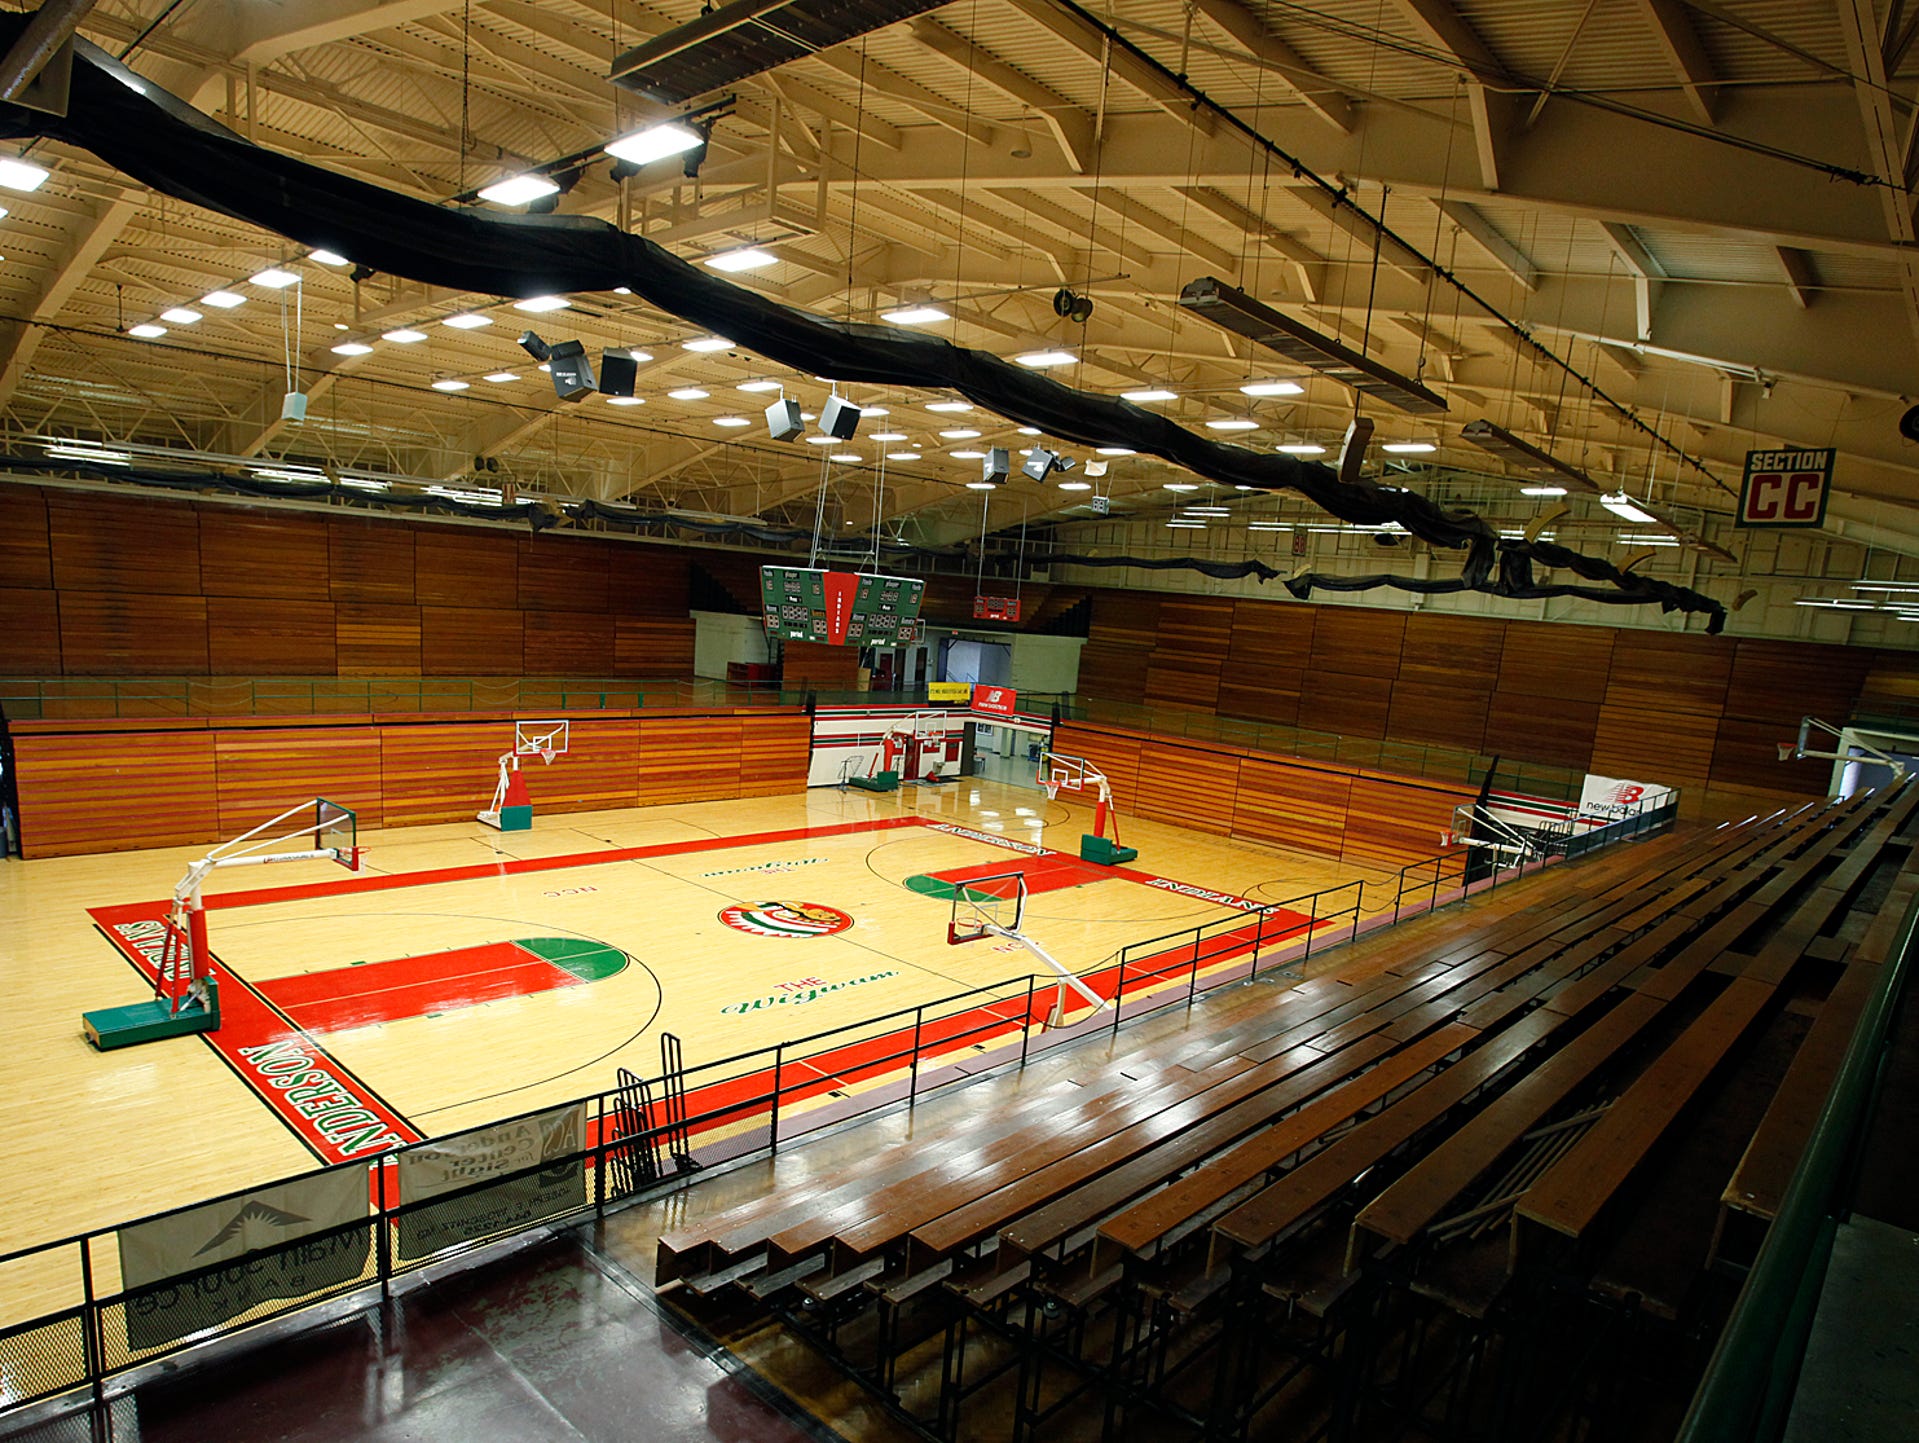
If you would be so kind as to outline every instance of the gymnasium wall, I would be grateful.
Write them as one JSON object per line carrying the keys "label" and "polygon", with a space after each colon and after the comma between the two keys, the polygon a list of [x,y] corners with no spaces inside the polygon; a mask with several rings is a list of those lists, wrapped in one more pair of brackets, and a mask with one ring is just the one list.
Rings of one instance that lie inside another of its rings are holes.
{"label": "gymnasium wall", "polygon": [[[24,855],[40,857],[212,842],[244,832],[303,800],[320,795],[356,810],[362,828],[471,820],[492,796],[499,755],[514,743],[512,715],[400,719],[364,717],[15,722],[13,734]],[[811,720],[799,710],[754,708],[748,711],[600,713],[572,719],[568,753],[545,767],[535,758],[523,767],[536,814],[797,793],[806,787]]]}
{"label": "gymnasium wall", "polygon": [[1919,695],[1919,660],[1911,652],[1300,603],[1101,590],[1094,595],[1090,637],[1081,657],[1080,696],[1203,712],[1370,739],[1423,743],[1680,786],[1693,814],[1826,792],[1830,766],[1818,761],[1779,763],[1775,743],[1793,738],[1803,714],[1844,722],[1861,695]]}
{"label": "gymnasium wall", "polygon": [[0,615],[0,676],[463,676],[686,677],[693,672],[694,625],[689,615],[687,550],[561,534],[419,523],[374,516],[328,515],[209,502],[156,499],[0,483]]}
{"label": "gymnasium wall", "polygon": [[1088,757],[1107,775],[1122,813],[1211,833],[1304,850],[1393,869],[1437,853],[1455,808],[1477,797],[1473,788],[1338,765],[1293,760],[1216,743],[1164,737],[1095,723],[1063,722],[1052,745],[1061,752]]}

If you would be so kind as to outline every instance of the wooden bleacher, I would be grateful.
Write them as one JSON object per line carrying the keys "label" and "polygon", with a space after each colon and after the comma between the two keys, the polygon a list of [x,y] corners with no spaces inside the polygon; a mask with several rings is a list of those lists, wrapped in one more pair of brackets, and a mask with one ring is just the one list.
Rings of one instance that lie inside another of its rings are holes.
{"label": "wooden bleacher", "polygon": [[[1728,1226],[1770,1216],[1918,874],[1904,872],[1919,786],[1616,848],[1354,945],[1341,969],[1285,989],[1268,980],[1204,1000],[1204,1022],[1088,1064],[1085,1073],[883,1149],[799,1195],[780,1193],[686,1225],[660,1239],[656,1280],[700,1297],[733,1292],[835,1340],[869,1311],[881,1316],[878,1376],[890,1387],[909,1350],[898,1327],[915,1308],[932,1313],[941,1345],[939,1429],[958,1423],[968,1337],[1024,1338],[1022,1371],[1065,1367],[1136,1406],[1191,1409],[1170,1390],[1139,1383],[1169,1359],[1212,1351],[1218,1371],[1252,1391],[1205,1405],[1244,1422],[1278,1395],[1269,1352],[1292,1338],[1312,1366],[1367,1370],[1383,1352],[1324,1344],[1356,1298],[1418,1297],[1482,1339],[1546,1275],[1637,1304],[1644,1290],[1613,1277],[1605,1249],[1624,1221],[1656,1227],[1662,1210],[1689,1219],[1656,1254],[1669,1274],[1654,1312],[1674,1317]],[[1702,1100],[1729,1098],[1749,1145],[1705,1196],[1650,1198],[1643,1184],[1698,1125]],[[1082,1360],[1065,1359],[1041,1318],[1062,1314],[1111,1333]],[[1746,1062],[1760,1033],[1798,1045],[1782,1077],[1761,1078]],[[1270,1328],[1219,1332],[1220,1309],[1278,1307]],[[1040,1386],[1027,1378],[1014,1411],[1036,1425]],[[1290,1320],[1311,1317],[1321,1341],[1299,1342]],[[1812,1024],[1767,1031],[1789,1006]]]}

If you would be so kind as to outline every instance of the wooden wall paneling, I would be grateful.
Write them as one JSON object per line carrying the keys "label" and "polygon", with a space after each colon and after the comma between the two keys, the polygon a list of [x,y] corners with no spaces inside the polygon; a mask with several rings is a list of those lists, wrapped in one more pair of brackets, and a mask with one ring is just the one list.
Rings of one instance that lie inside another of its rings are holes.
{"label": "wooden wall paneling", "polygon": [[329,600],[294,600],[261,596],[241,597],[213,596],[206,600],[209,669],[217,674],[239,677],[285,675],[314,676],[335,674],[337,665],[335,605]]}
{"label": "wooden wall paneling", "polygon": [[1407,615],[1398,670],[1399,678],[1429,686],[1450,685],[1465,678],[1470,689],[1489,694],[1494,688],[1501,665],[1508,624],[1502,620],[1421,612]]}
{"label": "wooden wall paneling", "polygon": [[525,670],[523,650],[523,613],[517,610],[425,605],[421,607],[421,670],[424,675],[510,677],[522,675]]}
{"label": "wooden wall paneling", "polygon": [[1752,720],[1796,722],[1808,714],[1838,726],[1849,720],[1874,659],[1871,652],[1855,648],[1741,638],[1736,642],[1724,710],[1726,716]]}
{"label": "wooden wall paneling", "polygon": [[1241,672],[1229,663],[1219,685],[1216,709],[1221,716],[1246,719],[1287,727],[1297,726],[1304,675],[1302,670],[1272,668],[1257,672]]}
{"label": "wooden wall paneling", "polygon": [[1149,649],[1157,644],[1161,597],[1156,593],[1101,590],[1095,592],[1088,638],[1094,642],[1141,646]]}
{"label": "wooden wall paneling", "polygon": [[859,648],[808,642],[788,641],[784,643],[782,682],[783,688],[790,690],[851,691],[858,688]]}
{"label": "wooden wall paneling", "polygon": [[682,678],[689,676],[693,671],[696,625],[689,617],[678,619],[620,615],[614,618],[614,674],[625,677]]}
{"label": "wooden wall paneling", "polygon": [[[622,614],[685,621],[689,614],[689,575],[691,559],[686,550],[634,544],[608,543],[608,598],[611,609]],[[757,570],[755,566],[752,595],[757,599]]]}
{"label": "wooden wall paneling", "polygon": [[1872,653],[1871,662],[1861,689],[1862,697],[1891,702],[1919,702],[1919,653],[1912,652],[1880,650]]}
{"label": "wooden wall paneling", "polygon": [[1450,827],[1454,808],[1475,798],[1473,789],[1408,785],[1370,777],[1354,777],[1351,788],[1341,856],[1394,868],[1433,855],[1442,849],[1442,833]]}
{"label": "wooden wall paneling", "polygon": [[1501,690],[1491,696],[1481,750],[1510,758],[1587,770],[1590,763],[1600,710],[1598,701],[1529,695]]}
{"label": "wooden wall paneling", "polygon": [[548,675],[587,678],[607,677],[615,673],[615,618],[606,612],[524,611],[524,670],[527,675]]}
{"label": "wooden wall paneling", "polygon": [[0,483],[0,589],[50,589],[54,584],[49,538],[45,492],[37,487],[14,483]]}
{"label": "wooden wall paneling", "polygon": [[285,512],[252,511],[217,504],[198,507],[202,584],[206,596],[271,597],[323,602],[330,599],[330,529],[326,518]]}
{"label": "wooden wall paneling", "polygon": [[1735,649],[1730,638],[1699,635],[1623,630],[1616,633],[1605,700],[1608,706],[1663,710],[1717,718],[1724,709]]}
{"label": "wooden wall paneling", "polygon": [[471,820],[490,802],[497,780],[497,757],[512,748],[515,728],[509,719],[456,723],[387,723],[379,726],[383,826],[396,827]]}
{"label": "wooden wall paneling", "polygon": [[1719,722],[1717,715],[1705,715],[1607,703],[1600,711],[1590,771],[1609,777],[1692,787],[1703,783],[1709,777]]}
{"label": "wooden wall paneling", "polygon": [[740,795],[743,722],[733,716],[671,716],[641,718],[638,797],[641,805],[729,799]]}
{"label": "wooden wall paneling", "polygon": [[1406,614],[1353,607],[1321,606],[1315,625],[1310,670],[1314,673],[1350,675],[1389,681],[1397,675],[1406,627]]}
{"label": "wooden wall paneling", "polygon": [[1298,725],[1303,728],[1361,739],[1385,739],[1394,684],[1391,675],[1325,672],[1310,668],[1303,678]]}
{"label": "wooden wall paneling", "polygon": [[1142,701],[1144,681],[1152,653],[1147,646],[1090,640],[1079,652],[1078,692],[1088,698],[1137,702]]}
{"label": "wooden wall paneling", "polygon": [[1232,753],[1148,739],[1141,747],[1138,780],[1132,812],[1142,817],[1170,823],[1195,831],[1224,835],[1231,833],[1240,758]]}
{"label": "wooden wall paneling", "polygon": [[[1777,744],[1796,740],[1799,719],[1764,721],[1730,716],[1719,719],[1708,779],[1714,789],[1731,788],[1803,796],[1827,796],[1833,765],[1830,761],[1811,759],[1783,762],[1778,759]],[[1881,769],[1867,774],[1873,780],[1888,775]]]}
{"label": "wooden wall paneling", "polygon": [[742,734],[739,789],[740,797],[770,796],[801,792],[807,788],[812,721],[806,715],[781,713],[761,716],[749,715],[739,718]]}
{"label": "wooden wall paneling", "polygon": [[1604,688],[1611,664],[1615,633],[1612,629],[1516,620],[1507,623],[1503,637],[1497,691],[1518,695],[1585,701],[1595,705],[1604,700]]}
{"label": "wooden wall paneling", "polygon": [[639,804],[639,721],[635,718],[575,718],[570,721],[567,752],[546,765],[537,757],[523,758],[521,767],[537,819],[543,812],[565,813],[631,807]]}
{"label": "wooden wall paneling", "polygon": [[23,854],[29,858],[211,843],[221,837],[212,734],[201,728],[120,733],[36,735],[16,731],[14,742]]}
{"label": "wooden wall paneling", "polygon": [[1463,673],[1453,684],[1402,679],[1393,684],[1386,734],[1393,740],[1423,742],[1474,752],[1482,750],[1492,694],[1481,675]]}
{"label": "wooden wall paneling", "polygon": [[[1176,649],[1163,648],[1152,653],[1146,667],[1143,699],[1150,705],[1200,711],[1210,713],[1215,711],[1221,684],[1222,658],[1184,653]],[[1136,673],[1133,686],[1136,696],[1139,684]]]}
{"label": "wooden wall paneling", "polygon": [[1136,808],[1142,738],[1135,734],[1105,730],[1064,721],[1056,730],[1050,749],[1068,755],[1084,757],[1107,776],[1114,793],[1114,803],[1122,813],[1132,813]]}
{"label": "wooden wall paneling", "polygon": [[1348,774],[1250,758],[1240,759],[1232,829],[1234,836],[1335,857],[1340,855],[1345,828],[1352,779]]}
{"label": "wooden wall paneling", "polygon": [[421,671],[422,624],[420,608],[412,605],[342,602],[336,604],[336,666],[342,677],[416,677]]}
{"label": "wooden wall paneling", "polygon": [[519,537],[511,533],[446,527],[423,527],[416,529],[414,541],[415,598],[420,604],[488,610],[517,609],[519,596],[518,581]]}
{"label": "wooden wall paneling", "polygon": [[1301,670],[1311,664],[1318,608],[1300,603],[1235,599],[1228,653],[1229,664],[1234,671],[1270,668]]}
{"label": "wooden wall paneling", "polygon": [[205,675],[208,670],[207,602],[199,596],[108,591],[64,590],[59,596],[61,653],[67,673],[80,676],[137,676],[156,677]]}
{"label": "wooden wall paneling", "polygon": [[58,678],[62,670],[58,593],[50,589],[0,587],[0,658],[0,675],[28,678]]}
{"label": "wooden wall paneling", "polygon": [[1224,662],[1229,650],[1235,614],[1234,599],[1219,597],[1186,597],[1166,596],[1161,599],[1155,645],[1160,650],[1170,650],[1184,655]]}
{"label": "wooden wall paneling", "polygon": [[334,601],[398,606],[415,604],[415,528],[392,521],[352,517],[328,517],[329,590]]}
{"label": "wooden wall paneling", "polygon": [[609,610],[610,543],[549,533],[519,538],[518,579],[518,605],[526,611],[605,612]]}
{"label": "wooden wall paneling", "polygon": [[49,492],[46,501],[54,587],[63,591],[108,592],[199,597],[202,593],[198,516],[192,506],[173,502],[82,493]]}
{"label": "wooden wall paneling", "polygon": [[368,829],[382,825],[382,748],[379,728],[369,725],[244,726],[226,725],[212,730],[220,836],[236,837],[306,800],[321,797],[354,810],[359,828]]}

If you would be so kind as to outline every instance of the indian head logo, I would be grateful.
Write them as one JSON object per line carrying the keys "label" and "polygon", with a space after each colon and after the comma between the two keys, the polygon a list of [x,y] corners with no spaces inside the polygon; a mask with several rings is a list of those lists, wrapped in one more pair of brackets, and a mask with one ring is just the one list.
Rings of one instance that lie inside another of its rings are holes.
{"label": "indian head logo", "polygon": [[721,910],[717,916],[726,925],[756,936],[783,938],[806,938],[832,935],[849,929],[855,923],[852,916],[833,907],[810,902],[785,900],[732,905]]}

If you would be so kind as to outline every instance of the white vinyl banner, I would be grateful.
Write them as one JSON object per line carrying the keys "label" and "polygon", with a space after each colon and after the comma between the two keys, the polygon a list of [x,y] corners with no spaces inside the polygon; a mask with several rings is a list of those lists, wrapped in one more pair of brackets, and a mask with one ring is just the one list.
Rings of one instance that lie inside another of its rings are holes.
{"label": "white vinyl banner", "polygon": [[343,1167],[121,1229],[118,1236],[129,1349],[153,1348],[234,1319],[269,1301],[299,1299],[360,1280],[367,1270],[372,1232],[362,1224],[369,1216],[369,1172],[366,1166]]}
{"label": "white vinyl banner", "polygon": [[1672,789],[1655,783],[1640,782],[1587,774],[1582,785],[1580,812],[1582,816],[1614,819],[1632,816],[1664,806],[1672,797]]}
{"label": "white vinyl banner", "polygon": [[[585,1205],[586,1198],[584,1165],[585,1105],[578,1104],[410,1147],[399,1156],[400,1226],[398,1255],[411,1261],[459,1243],[516,1230]],[[444,1203],[420,1207],[450,1193]]]}

